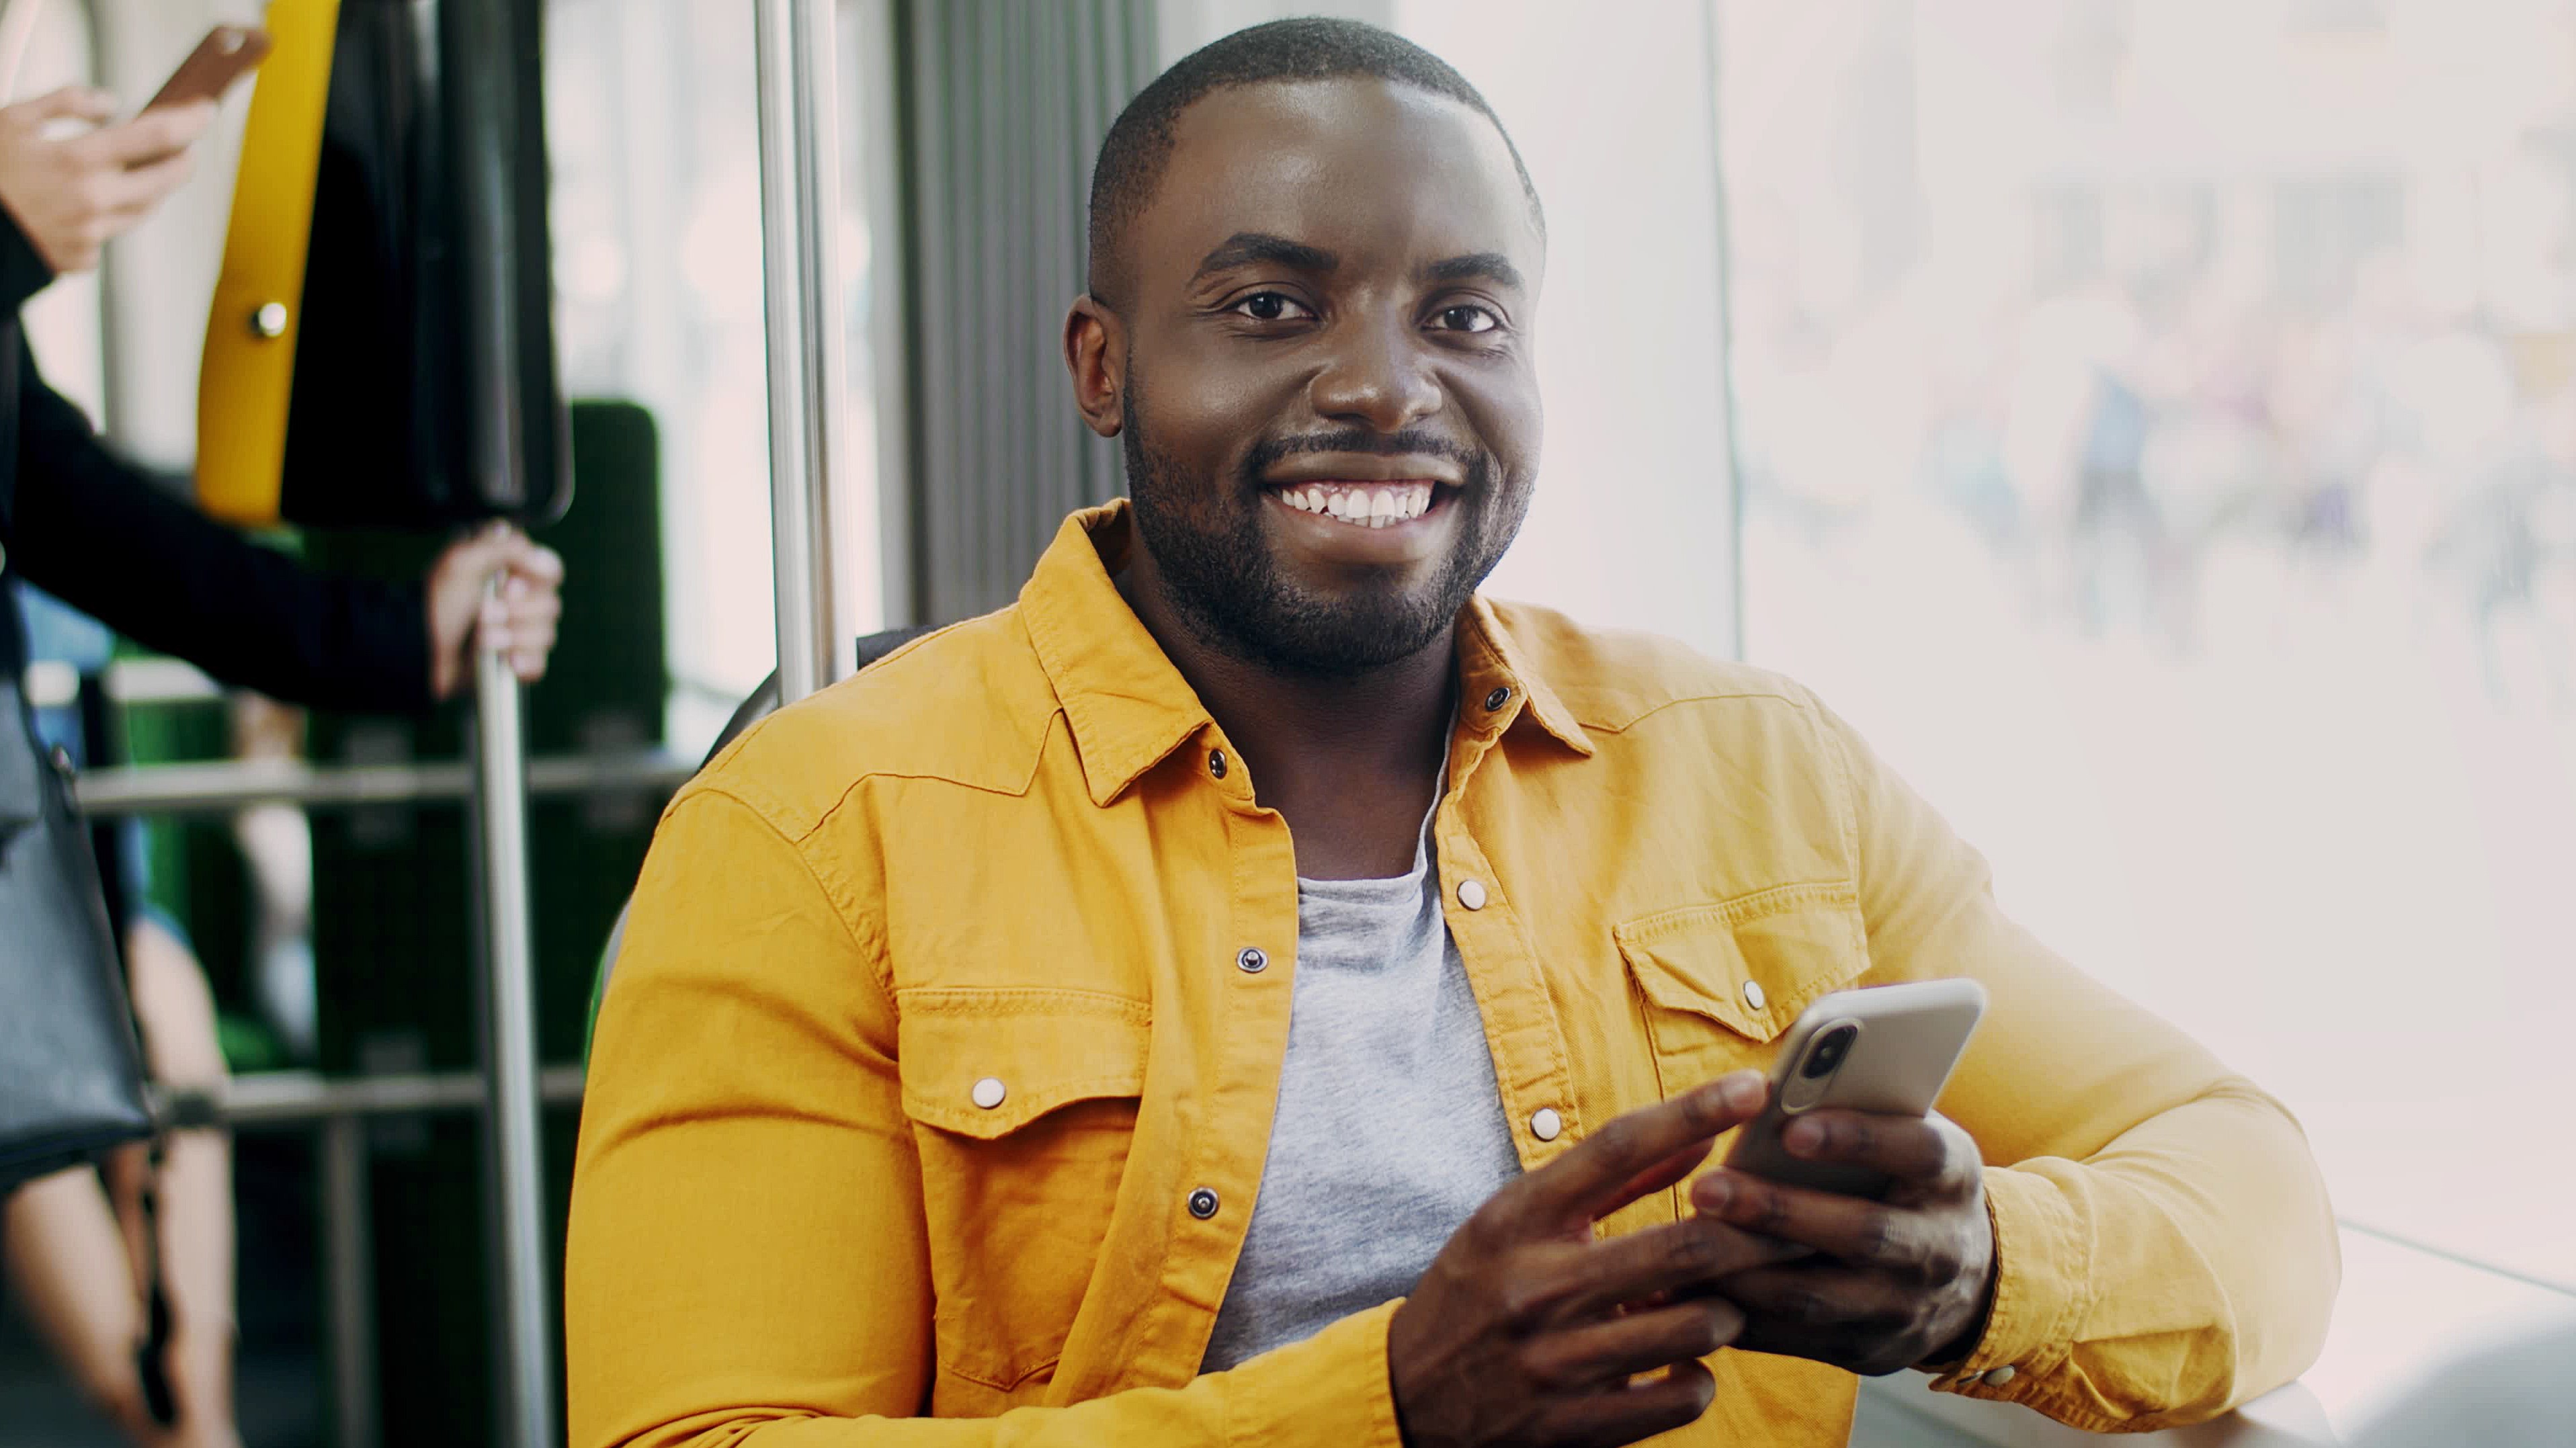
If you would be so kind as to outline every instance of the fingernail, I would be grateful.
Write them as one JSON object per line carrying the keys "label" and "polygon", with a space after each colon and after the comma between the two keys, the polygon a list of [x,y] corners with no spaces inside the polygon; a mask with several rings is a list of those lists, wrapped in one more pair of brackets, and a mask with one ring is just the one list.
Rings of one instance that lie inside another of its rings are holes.
{"label": "fingernail", "polygon": [[1733,1190],[1731,1183],[1722,1172],[1701,1177],[1694,1185],[1694,1198],[1700,1210],[1710,1213],[1722,1213],[1732,1200]]}
{"label": "fingernail", "polygon": [[1824,1132],[1814,1121],[1802,1119],[1792,1123],[1783,1133],[1783,1143],[1790,1152],[1803,1156],[1811,1154],[1823,1145]]}

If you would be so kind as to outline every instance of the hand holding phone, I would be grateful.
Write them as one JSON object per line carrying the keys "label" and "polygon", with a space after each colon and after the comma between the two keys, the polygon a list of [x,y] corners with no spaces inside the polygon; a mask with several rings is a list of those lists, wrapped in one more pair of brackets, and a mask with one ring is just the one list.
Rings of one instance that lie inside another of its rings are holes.
{"label": "hand holding phone", "polygon": [[1782,1134],[1797,1116],[1822,1108],[1919,1119],[1929,1114],[1982,1016],[1987,995],[1972,979],[1919,982],[1830,994],[1813,1003],[1790,1029],[1773,1071],[1769,1099],[1762,1116],[1739,1133],[1726,1159],[1727,1166],[1769,1179],[1862,1197],[1878,1197],[1889,1187],[1888,1175],[1866,1166],[1797,1156],[1784,1148]]}
{"label": "hand holding phone", "polygon": [[1799,1260],[1737,1272],[1713,1288],[1747,1315],[1737,1347],[1811,1358],[1868,1375],[1966,1354],[1982,1331],[1994,1274],[1994,1245],[1977,1146],[1963,1129],[1930,1112],[1983,1012],[1984,990],[1972,981],[1938,981],[1837,993],[1811,1005],[1785,1039],[1763,1111],[1739,1133],[1723,1168],[1695,1179],[1690,1196],[1698,1213],[1808,1249]]}

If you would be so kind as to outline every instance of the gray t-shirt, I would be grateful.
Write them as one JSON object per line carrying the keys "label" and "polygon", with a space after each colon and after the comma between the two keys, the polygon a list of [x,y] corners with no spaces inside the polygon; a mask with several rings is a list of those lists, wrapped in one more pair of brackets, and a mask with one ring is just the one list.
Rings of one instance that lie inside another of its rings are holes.
{"label": "gray t-shirt", "polygon": [[1246,1237],[1201,1370],[1222,1371],[1266,1350],[1303,1339],[1351,1313],[1407,1294],[1454,1230],[1520,1169],[1476,1001],[1443,917],[1428,822],[1411,872],[1402,878],[1299,882],[1299,927],[1290,1030],[1264,1173]]}

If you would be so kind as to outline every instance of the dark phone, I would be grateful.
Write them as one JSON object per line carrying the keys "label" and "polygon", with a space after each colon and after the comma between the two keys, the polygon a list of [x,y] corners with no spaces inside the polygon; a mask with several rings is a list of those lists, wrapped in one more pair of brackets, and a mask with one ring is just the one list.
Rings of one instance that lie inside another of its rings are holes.
{"label": "dark phone", "polygon": [[268,54],[273,44],[267,32],[250,26],[223,25],[213,28],[171,74],[162,87],[143,108],[145,112],[165,106],[218,100],[244,75],[256,67]]}

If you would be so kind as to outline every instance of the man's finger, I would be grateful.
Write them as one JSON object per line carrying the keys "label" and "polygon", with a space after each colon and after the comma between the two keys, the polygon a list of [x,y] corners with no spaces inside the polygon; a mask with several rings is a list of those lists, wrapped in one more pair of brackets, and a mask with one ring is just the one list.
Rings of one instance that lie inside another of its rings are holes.
{"label": "man's finger", "polygon": [[1824,1336],[1877,1337],[1912,1320],[1914,1298],[1903,1285],[1877,1272],[1816,1263],[1757,1268],[1727,1279],[1715,1291],[1742,1309],[1747,1321],[1738,1344],[1753,1349],[1757,1340],[1766,1344]]}
{"label": "man's finger", "polygon": [[1782,1145],[1790,1154],[1803,1159],[1863,1166],[1904,1181],[1935,1180],[1963,1167],[1964,1132],[1955,1138],[1934,1120],[1820,1108],[1798,1117],[1782,1132]]}
{"label": "man's finger", "polygon": [[1814,1248],[1841,1261],[1887,1271],[1937,1276],[1957,1268],[1941,1260],[1943,1238],[1923,1214],[1865,1199],[1779,1183],[1723,1168],[1694,1182],[1692,1196],[1698,1210],[1752,1233]]}
{"label": "man's finger", "polygon": [[1633,1443],[1697,1422],[1715,1399],[1714,1377],[1704,1364],[1695,1359],[1674,1363],[1663,1376],[1605,1388],[1561,1404],[1544,1423],[1544,1441],[1588,1448],[1606,1448]]}
{"label": "man's finger", "polygon": [[1584,1226],[1639,1198],[1624,1192],[1673,1158],[1752,1118],[1761,1108],[1766,1088],[1758,1072],[1744,1071],[1726,1076],[1668,1100],[1615,1118],[1559,1159],[1507,1186],[1520,1221],[1541,1231],[1562,1231]]}
{"label": "man's finger", "polygon": [[1631,1376],[1664,1368],[1677,1362],[1704,1358],[1731,1343],[1745,1324],[1742,1310],[1724,1298],[1701,1298],[1585,1324],[1533,1338],[1522,1351],[1521,1363],[1528,1376],[1542,1387],[1558,1391],[1624,1383]]}
{"label": "man's finger", "polygon": [[1553,1309],[1559,1320],[1573,1321],[1598,1316],[1615,1307],[1652,1298],[1658,1293],[1687,1292],[1729,1275],[1809,1254],[1810,1248],[1750,1233],[1712,1216],[1699,1216],[1638,1231],[1584,1248],[1579,1271],[1580,1285]]}

